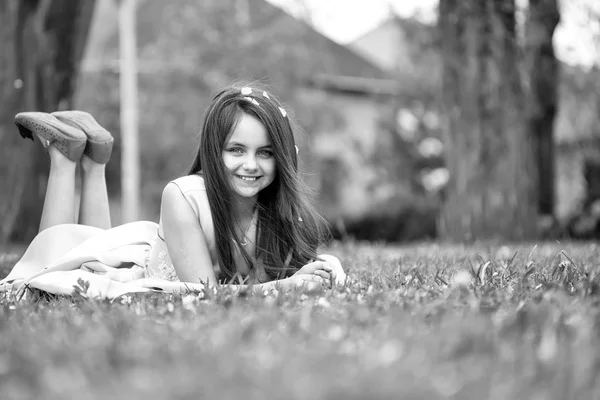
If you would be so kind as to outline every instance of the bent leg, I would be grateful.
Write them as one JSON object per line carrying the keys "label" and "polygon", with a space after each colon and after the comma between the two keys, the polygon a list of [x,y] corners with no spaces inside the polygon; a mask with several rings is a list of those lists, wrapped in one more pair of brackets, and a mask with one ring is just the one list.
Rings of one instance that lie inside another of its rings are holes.
{"label": "bent leg", "polygon": [[75,179],[76,163],[70,160],[65,156],[54,146],[50,146],[48,150],[51,162],[50,171],[39,229],[39,233],[55,225],[66,224],[71,224],[75,223]]}
{"label": "bent leg", "polygon": [[84,155],[81,162],[82,168],[82,185],[80,206],[79,219],[78,223],[104,229],[111,229],[111,222],[105,174],[105,170],[106,164],[97,163],[93,161],[88,157]]}

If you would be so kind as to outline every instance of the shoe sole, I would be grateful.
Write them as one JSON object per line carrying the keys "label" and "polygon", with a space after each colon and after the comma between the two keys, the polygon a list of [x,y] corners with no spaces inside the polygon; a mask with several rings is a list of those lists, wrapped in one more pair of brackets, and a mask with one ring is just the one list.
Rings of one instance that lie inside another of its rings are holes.
{"label": "shoe sole", "polygon": [[114,140],[111,134],[96,121],[91,114],[83,111],[62,111],[52,113],[57,119],[66,124],[79,129],[87,136],[87,143],[83,153],[97,163],[106,164],[111,157]]}
{"label": "shoe sole", "polygon": [[54,117],[49,114],[40,112],[24,112],[16,115],[14,121],[19,130],[20,135],[24,138],[28,138],[34,140],[34,133],[39,137],[45,139],[48,143],[56,148],[69,159],[73,161],[79,161],[84,151],[87,141],[87,137],[80,131],[68,125],[64,124]]}

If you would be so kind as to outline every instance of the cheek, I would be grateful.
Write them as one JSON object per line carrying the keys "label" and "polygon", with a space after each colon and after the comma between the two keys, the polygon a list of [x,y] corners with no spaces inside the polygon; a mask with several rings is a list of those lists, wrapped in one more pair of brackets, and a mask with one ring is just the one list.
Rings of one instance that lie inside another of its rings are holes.
{"label": "cheek", "polygon": [[274,175],[276,171],[276,163],[274,159],[269,159],[271,160],[265,160],[265,162],[262,169],[264,173],[274,176]]}
{"label": "cheek", "polygon": [[223,162],[225,166],[225,168],[229,170],[234,168],[236,165],[236,158],[231,156],[226,153],[224,154],[223,155]]}

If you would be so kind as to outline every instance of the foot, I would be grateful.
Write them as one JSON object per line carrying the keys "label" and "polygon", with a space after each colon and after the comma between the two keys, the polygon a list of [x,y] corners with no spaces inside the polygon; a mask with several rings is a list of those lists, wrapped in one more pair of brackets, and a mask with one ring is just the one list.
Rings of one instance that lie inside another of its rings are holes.
{"label": "foot", "polygon": [[79,129],[87,136],[87,144],[83,153],[93,161],[100,164],[105,164],[109,161],[112,151],[114,140],[111,134],[96,121],[90,113],[74,110],[70,111],[55,112],[51,114],[64,123]]}
{"label": "foot", "polygon": [[86,145],[87,137],[81,130],[63,123],[50,114],[42,112],[23,112],[16,115],[14,121],[17,126],[22,137],[33,140],[35,136],[39,138],[45,148],[52,146],[57,149],[70,160],[76,162],[80,160]]}

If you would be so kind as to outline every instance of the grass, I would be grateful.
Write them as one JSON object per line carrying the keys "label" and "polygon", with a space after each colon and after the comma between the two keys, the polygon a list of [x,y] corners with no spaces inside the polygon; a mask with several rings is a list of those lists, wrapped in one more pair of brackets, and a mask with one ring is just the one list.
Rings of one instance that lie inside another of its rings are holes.
{"label": "grass", "polygon": [[[220,290],[203,300],[194,296],[134,295],[113,303],[81,299],[49,298],[16,303],[8,297],[0,300],[0,398],[5,399],[113,398],[302,399],[577,399],[599,399],[600,333],[600,266],[596,244],[484,245],[463,246],[426,244],[392,248],[375,244],[348,243],[335,245],[330,252],[340,256],[352,279],[350,286],[313,294],[290,293],[269,297]],[[5,275],[19,255],[7,251],[0,258],[0,277]]]}

